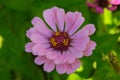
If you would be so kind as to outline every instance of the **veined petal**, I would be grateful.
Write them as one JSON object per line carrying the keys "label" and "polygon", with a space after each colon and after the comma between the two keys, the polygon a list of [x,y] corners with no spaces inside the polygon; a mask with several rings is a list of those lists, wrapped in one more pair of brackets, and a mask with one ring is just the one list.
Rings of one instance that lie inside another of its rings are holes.
{"label": "veined petal", "polygon": [[64,27],[65,15],[65,13],[63,9],[59,9],[57,12],[58,25],[59,30],[62,31],[63,31]]}
{"label": "veined petal", "polygon": [[67,68],[66,73],[69,74],[73,73],[74,71],[74,70],[70,64],[67,64]]}
{"label": "veined petal", "polygon": [[29,39],[31,35],[34,34],[38,33],[39,35],[39,32],[34,28],[29,28],[31,29],[27,30],[26,35]]}
{"label": "veined petal", "polygon": [[46,54],[46,58],[52,60],[57,59],[55,58],[59,57],[60,53],[56,51],[52,51],[52,50]]}
{"label": "veined petal", "polygon": [[32,23],[35,27],[34,28],[41,33],[47,35],[48,36],[52,36],[50,34],[53,32],[47,27],[43,21],[43,20],[38,17],[35,17],[32,19]]}
{"label": "veined petal", "polygon": [[75,19],[72,26],[71,25],[69,32],[68,30],[69,35],[71,35],[78,30],[76,29],[80,29],[79,28],[83,23],[85,19],[83,18],[85,17],[82,17],[81,13],[77,12],[74,13]]}
{"label": "veined petal", "polygon": [[65,50],[62,54],[61,59],[62,59],[61,64],[68,62],[66,61],[68,60],[66,51]]}
{"label": "veined petal", "polygon": [[65,31],[68,32],[73,25],[74,23],[75,17],[73,12],[68,12],[66,15],[66,20]]}
{"label": "veined petal", "polygon": [[[47,51],[48,47],[50,46],[46,44],[37,44],[33,46],[33,48],[32,48],[32,52],[34,55],[39,55],[40,53],[44,53],[45,51]],[[39,53],[39,54],[38,54]]]}
{"label": "veined petal", "polygon": [[41,65],[45,63],[47,59],[46,60],[45,56],[37,56],[34,61],[37,65]]}
{"label": "veined petal", "polygon": [[90,41],[87,46],[86,50],[84,52],[84,56],[90,56],[92,54],[92,50],[94,50],[96,46],[96,43],[94,41]]}
{"label": "veined petal", "polygon": [[72,68],[75,70],[80,67],[81,63],[80,64],[80,60],[76,59],[74,63],[71,64]]}
{"label": "veined petal", "polygon": [[64,74],[65,73],[67,69],[67,65],[65,64],[58,64],[57,66],[56,64],[56,69],[59,74]]}
{"label": "veined petal", "polygon": [[71,44],[72,46],[78,50],[81,50],[82,51],[86,49],[88,42],[89,44],[90,38],[87,36],[80,38],[74,38],[72,43]]}
{"label": "veined petal", "polygon": [[77,32],[73,35],[70,37],[75,38],[81,38],[89,35],[89,30],[87,28],[83,28]]}
{"label": "veined petal", "polygon": [[37,43],[49,43],[49,40],[43,36],[42,36],[39,34],[32,34],[30,38],[32,42]]}
{"label": "veined petal", "polygon": [[56,24],[56,20],[54,12],[50,9],[48,9],[44,11],[43,14],[45,20],[51,28],[55,31],[57,31]]}
{"label": "veined petal", "polygon": [[82,58],[83,56],[83,51],[77,50],[76,48],[72,47],[69,48],[69,49],[73,55],[77,58]]}
{"label": "veined petal", "polygon": [[57,57],[54,61],[55,64],[61,64],[62,60],[62,55],[59,53]]}
{"label": "veined petal", "polygon": [[45,62],[44,67],[44,71],[49,72],[51,72],[55,67],[55,65],[53,61],[48,60],[48,61]]}
{"label": "veined petal", "polygon": [[89,33],[89,35],[92,35],[95,31],[96,30],[94,25],[92,24],[88,24],[83,27],[87,29],[88,29]]}
{"label": "veined petal", "polygon": [[25,47],[25,51],[28,52],[32,52],[32,48],[34,45],[34,43],[32,42],[30,42],[26,44]]}
{"label": "veined petal", "polygon": [[75,57],[70,51],[66,51],[66,56],[67,54],[66,59],[67,57],[67,63],[73,63],[75,61]]}

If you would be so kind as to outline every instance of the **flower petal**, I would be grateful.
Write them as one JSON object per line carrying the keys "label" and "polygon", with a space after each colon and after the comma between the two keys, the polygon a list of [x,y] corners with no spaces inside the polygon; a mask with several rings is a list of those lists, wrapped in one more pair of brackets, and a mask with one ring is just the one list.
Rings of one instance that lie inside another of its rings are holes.
{"label": "flower petal", "polygon": [[59,52],[55,51],[51,51],[46,54],[46,58],[52,60],[56,59],[60,54]]}
{"label": "flower petal", "polygon": [[94,50],[96,46],[96,43],[94,41],[90,41],[88,45],[86,50],[84,52],[84,56],[90,56],[92,54],[92,50]]}
{"label": "flower petal", "polygon": [[66,15],[66,22],[65,31],[68,32],[73,25],[73,24],[75,17],[73,12],[68,12]]}
{"label": "flower petal", "polygon": [[46,62],[47,59],[43,56],[41,57],[42,56],[37,56],[34,61],[37,65],[41,65]]}
{"label": "flower petal", "polygon": [[113,11],[117,9],[117,6],[116,5],[112,5],[110,8],[108,5],[107,9]]}
{"label": "flower petal", "polygon": [[87,0],[86,5],[87,3],[87,6],[91,8],[95,8],[96,6],[97,5],[91,2],[89,1],[91,0]]}
{"label": "flower petal", "polygon": [[84,21],[85,20],[84,17],[82,17],[81,13],[77,12],[74,13],[75,19],[73,24],[70,28],[70,29],[68,33],[70,34],[68,35],[71,35],[75,32],[77,31]]}
{"label": "flower petal", "polygon": [[44,71],[51,72],[55,67],[55,65],[53,61],[48,60],[48,61],[45,62],[44,67]]}
{"label": "flower petal", "polygon": [[51,28],[55,31],[57,31],[56,24],[55,14],[54,14],[53,10],[49,9],[48,9],[44,11],[43,14],[45,20]]}
{"label": "flower petal", "polygon": [[57,12],[58,25],[58,28],[61,30],[59,31],[63,31],[64,27],[65,15],[65,13],[63,9],[59,9]]}
{"label": "flower petal", "polygon": [[81,63],[80,64],[80,60],[76,59],[74,63],[71,64],[72,68],[75,70],[80,67]]}
{"label": "flower petal", "polygon": [[48,52],[48,47],[50,47],[46,44],[36,44],[34,47],[33,45],[32,52],[34,55],[39,55],[39,57],[41,53],[42,55],[44,52],[44,55],[47,50]]}
{"label": "flower petal", "polygon": [[55,60],[54,59],[55,64],[60,64],[62,61],[62,56],[60,52]]}
{"label": "flower petal", "polygon": [[88,24],[83,27],[86,28],[89,30],[89,35],[92,35],[95,31],[96,30],[94,25],[92,24]]}
{"label": "flower petal", "polygon": [[48,36],[52,36],[50,34],[52,33],[50,29],[46,26],[42,19],[41,19],[38,17],[34,17],[32,20],[32,24],[36,27],[33,27],[37,29],[36,30],[43,34],[47,35]]}
{"label": "flower petal", "polygon": [[69,49],[73,55],[77,58],[82,58],[83,56],[83,52],[76,49],[77,48],[71,47]]}
{"label": "flower petal", "polygon": [[72,41],[71,45],[78,50],[81,50],[82,51],[86,49],[88,42],[89,44],[90,38],[87,36],[80,38],[74,38],[73,43]]}
{"label": "flower petal", "polygon": [[66,73],[69,74],[73,73],[74,71],[74,70],[70,64],[67,65],[67,69]]}
{"label": "flower petal", "polygon": [[34,43],[32,42],[30,42],[26,44],[25,47],[25,51],[28,52],[32,52],[32,48],[34,45]]}
{"label": "flower petal", "polygon": [[110,3],[114,5],[119,5],[120,4],[120,0],[111,0]]}
{"label": "flower petal", "polygon": [[56,69],[59,74],[64,74],[65,73],[67,69],[67,65],[65,64],[58,64],[57,66],[56,64]]}
{"label": "flower petal", "polygon": [[89,35],[89,30],[87,28],[83,28],[77,32],[73,35],[70,37],[75,38],[81,38]]}
{"label": "flower petal", "polygon": [[66,63],[68,59],[67,58],[67,54],[65,50],[62,54],[61,59],[62,59],[61,64]]}
{"label": "flower petal", "polygon": [[102,10],[104,9],[98,6],[96,6],[96,12],[101,13],[105,12]]}
{"label": "flower petal", "polygon": [[32,34],[30,38],[32,42],[37,43],[49,43],[49,40],[48,39],[44,37],[39,34]]}
{"label": "flower petal", "polygon": [[26,35],[29,39],[31,35],[34,34],[38,33],[38,31],[34,28],[29,28],[31,29],[27,30]]}
{"label": "flower petal", "polygon": [[70,51],[66,51],[66,53],[67,63],[73,63],[75,61],[75,57]]}

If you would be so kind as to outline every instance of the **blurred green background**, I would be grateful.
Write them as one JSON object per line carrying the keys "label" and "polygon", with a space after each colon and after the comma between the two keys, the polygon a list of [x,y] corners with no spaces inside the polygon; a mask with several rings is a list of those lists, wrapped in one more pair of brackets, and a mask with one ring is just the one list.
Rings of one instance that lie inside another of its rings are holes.
{"label": "blurred green background", "polygon": [[[120,32],[120,9],[119,7],[117,11],[111,12],[105,9],[105,10],[104,14],[99,14],[95,13],[88,9],[86,5],[86,0],[0,0],[0,80],[119,80],[120,78],[120,36],[119,38]],[[85,57],[81,59],[82,65],[76,72],[70,75],[65,74],[61,75],[57,74],[57,72],[55,71],[48,73],[44,72],[42,66],[38,66],[34,64],[34,56],[31,54],[25,52],[24,47],[27,42],[30,40],[26,38],[26,30],[28,30],[31,26],[32,28],[31,20],[33,17],[38,16],[42,18],[43,18],[42,12],[46,9],[54,6],[58,6],[56,7],[64,8],[66,12],[69,11],[78,11],[83,13],[81,14],[85,17],[85,21],[82,27],[86,24],[91,23],[95,24],[96,28],[97,29],[95,34],[91,36],[92,40],[96,41],[97,45],[96,50],[94,50],[93,55],[89,57]],[[107,57],[109,56],[111,52],[115,56]]]}

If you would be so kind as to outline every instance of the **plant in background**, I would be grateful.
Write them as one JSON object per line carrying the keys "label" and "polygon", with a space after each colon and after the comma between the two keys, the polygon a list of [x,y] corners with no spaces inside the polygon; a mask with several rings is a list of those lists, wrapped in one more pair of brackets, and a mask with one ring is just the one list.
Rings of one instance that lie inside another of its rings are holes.
{"label": "plant in background", "polygon": [[104,12],[104,8],[106,8],[111,11],[113,11],[117,9],[117,5],[111,4],[111,1],[109,0],[87,0],[87,6],[93,10],[98,13],[103,13]]}
{"label": "plant in background", "polygon": [[27,43],[25,46],[26,53],[27,52],[32,52],[32,54],[36,56],[35,60],[33,61],[38,65],[44,65],[44,71],[50,72],[54,70],[55,67],[57,71],[60,74],[66,73],[68,74],[73,73],[76,69],[80,67],[81,63],[80,64],[79,58],[81,58],[84,56],[90,56],[95,48],[96,47],[96,43],[95,42],[90,40],[89,36],[93,34],[95,32],[95,28],[93,24],[89,24],[85,25],[82,29],[78,30],[79,28],[85,20],[81,13],[76,11],[77,12],[69,12],[65,13],[63,9],[57,7],[53,7],[53,8],[45,10],[43,13],[44,18],[46,22],[49,26],[46,25],[43,21],[43,20],[38,17],[34,17],[32,21],[33,27],[28,30],[26,34],[29,39],[30,37],[31,42]]}

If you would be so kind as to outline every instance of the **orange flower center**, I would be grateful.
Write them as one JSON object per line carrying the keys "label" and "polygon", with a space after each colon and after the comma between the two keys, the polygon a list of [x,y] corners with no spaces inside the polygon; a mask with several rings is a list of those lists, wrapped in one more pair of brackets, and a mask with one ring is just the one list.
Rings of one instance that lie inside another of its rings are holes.
{"label": "orange flower center", "polygon": [[56,50],[58,50],[62,52],[67,50],[70,45],[71,40],[70,39],[70,38],[66,32],[55,32],[49,40],[50,40],[51,47],[55,49]]}

